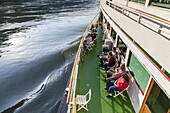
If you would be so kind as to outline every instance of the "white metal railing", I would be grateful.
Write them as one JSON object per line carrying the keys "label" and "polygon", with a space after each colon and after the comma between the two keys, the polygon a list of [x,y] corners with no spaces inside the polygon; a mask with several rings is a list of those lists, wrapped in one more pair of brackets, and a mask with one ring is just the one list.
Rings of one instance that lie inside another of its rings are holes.
{"label": "white metal railing", "polygon": [[74,63],[74,66],[73,67],[70,81],[68,94],[66,103],[68,104],[68,108],[67,113],[71,113],[71,109],[74,107],[73,104],[75,99],[76,87],[77,79],[79,63],[80,59],[81,47],[83,44],[83,42],[88,32],[91,25],[97,22],[97,21],[99,17],[100,12],[99,12],[90,23],[87,27],[82,39],[81,40],[78,50]]}
{"label": "white metal railing", "polygon": [[[153,15],[152,14],[141,11],[140,10],[129,7],[126,6],[121,4],[114,1],[110,1],[106,0],[106,4],[110,7],[114,9],[119,10],[123,14],[136,20],[139,24],[144,24],[142,25],[146,26],[159,34],[163,36],[167,39],[170,40],[169,35],[170,37],[170,21],[157,16]],[[131,17],[130,15],[131,13]]]}

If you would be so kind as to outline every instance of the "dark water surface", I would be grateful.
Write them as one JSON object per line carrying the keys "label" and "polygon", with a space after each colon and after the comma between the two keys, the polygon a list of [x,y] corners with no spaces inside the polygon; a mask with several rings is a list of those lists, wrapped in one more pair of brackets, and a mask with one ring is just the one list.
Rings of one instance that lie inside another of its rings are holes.
{"label": "dark water surface", "polygon": [[0,0],[0,112],[11,113],[56,113],[63,93],[66,86],[67,81],[71,73],[73,62],[77,51],[78,43],[86,28],[89,23],[93,18],[99,11],[99,0]]}

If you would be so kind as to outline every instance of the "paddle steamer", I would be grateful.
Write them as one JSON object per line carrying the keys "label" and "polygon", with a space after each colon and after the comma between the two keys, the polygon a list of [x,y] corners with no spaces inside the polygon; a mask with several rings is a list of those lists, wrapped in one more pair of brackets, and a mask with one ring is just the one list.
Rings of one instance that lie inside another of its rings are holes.
{"label": "paddle steamer", "polygon": [[[168,0],[127,0],[100,0],[100,12],[88,26],[80,43],[77,54],[75,60],[68,87],[68,94],[66,97],[66,103],[65,101],[67,107],[62,107],[63,103],[62,101],[58,111],[60,113],[64,113],[64,109],[68,113],[127,113],[170,113],[170,61],[169,59],[170,53],[170,1]],[[102,45],[105,44],[107,45],[107,42],[111,43],[114,47],[117,47],[117,51],[121,53],[122,63],[125,63],[127,72],[131,76],[130,80],[130,84],[126,92],[124,92],[125,98],[118,96],[115,98],[107,98],[106,95],[108,94],[104,88],[105,86],[105,80],[106,75],[102,69],[98,65],[100,60],[96,57],[98,54],[102,54]],[[102,23],[103,32],[99,24],[97,38],[94,43],[96,43],[92,50],[87,52],[84,57],[84,61],[82,62],[80,61],[81,51],[82,44],[86,36],[91,25],[91,24]],[[89,90],[91,88],[91,99],[87,105],[88,111],[84,109],[77,111],[77,95],[85,95]]]}

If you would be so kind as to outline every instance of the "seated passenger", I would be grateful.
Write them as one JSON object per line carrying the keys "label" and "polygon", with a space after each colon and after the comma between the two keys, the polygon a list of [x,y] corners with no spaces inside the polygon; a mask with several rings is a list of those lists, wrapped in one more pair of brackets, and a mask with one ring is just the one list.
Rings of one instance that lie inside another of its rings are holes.
{"label": "seated passenger", "polygon": [[120,50],[120,54],[123,55],[124,59],[125,58],[126,52],[126,48],[124,47]]}
{"label": "seated passenger", "polygon": [[113,80],[117,80],[119,78],[124,74],[126,73],[125,66],[125,64],[121,64],[121,66],[120,67],[115,69],[115,73],[109,71],[108,73],[107,71],[106,85],[105,89],[107,90],[109,87],[109,82]]}
{"label": "seated passenger", "polygon": [[[108,56],[97,55],[98,58],[99,56],[100,62],[107,61],[108,60]],[[114,47],[111,52],[112,52],[112,54],[115,58],[116,60],[116,55],[117,57],[116,52],[116,48]],[[102,63],[100,64],[99,65],[99,66],[103,66],[103,63]]]}
{"label": "seated passenger", "polygon": [[122,91],[127,88],[129,84],[130,76],[127,74],[123,74],[121,78],[120,76],[119,80],[118,78],[117,81],[111,81],[109,82],[109,86],[110,86],[108,91],[109,93],[110,94],[105,97],[109,98],[107,97],[112,97],[112,93],[115,91]]}
{"label": "seated passenger", "polygon": [[103,33],[103,23],[99,23],[100,26]]}
{"label": "seated passenger", "polygon": [[90,34],[88,34],[86,38],[83,42],[83,48],[85,51],[86,54],[87,52],[86,50],[88,46],[92,40],[92,38]]}
{"label": "seated passenger", "polygon": [[93,32],[97,33],[97,26],[95,26],[92,31]]}
{"label": "seated passenger", "polygon": [[87,46],[87,41],[85,39],[83,42],[83,49],[86,50]]}
{"label": "seated passenger", "polygon": [[95,27],[98,28],[98,23],[96,23]]}
{"label": "seated passenger", "polygon": [[117,67],[120,67],[122,60],[121,56],[119,52],[116,52],[117,65]]}
{"label": "seated passenger", "polygon": [[96,39],[97,34],[97,30],[96,27],[94,27],[91,34],[92,38],[92,41]]}
{"label": "seated passenger", "polygon": [[92,23],[90,30],[92,31],[94,27],[94,25]]}
{"label": "seated passenger", "polygon": [[112,53],[115,58],[117,58],[117,56],[116,47],[113,47],[112,49]]}
{"label": "seated passenger", "polygon": [[102,52],[105,56],[109,51],[108,45],[103,45],[103,46]]}
{"label": "seated passenger", "polygon": [[87,38],[86,36],[87,45],[91,44],[89,43],[92,42],[92,38],[90,34],[88,34]]}
{"label": "seated passenger", "polygon": [[121,64],[120,67],[119,67],[115,69],[115,73],[110,71],[108,72],[107,73],[107,78],[112,77],[114,76],[118,78],[122,76],[121,75],[124,73],[126,73],[126,71],[125,64]]}
{"label": "seated passenger", "polygon": [[108,69],[107,66],[112,67],[116,64],[116,60],[114,56],[113,57],[112,52],[109,52],[108,55],[108,60],[107,61],[109,62],[104,62],[104,64],[101,60],[101,66],[102,64],[104,68],[107,73]]}

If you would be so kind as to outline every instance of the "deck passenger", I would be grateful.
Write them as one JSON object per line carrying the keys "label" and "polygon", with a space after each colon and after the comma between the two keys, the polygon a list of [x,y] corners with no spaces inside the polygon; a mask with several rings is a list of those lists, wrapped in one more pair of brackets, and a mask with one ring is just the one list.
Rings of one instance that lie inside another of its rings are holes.
{"label": "deck passenger", "polygon": [[126,52],[126,48],[124,47],[119,51],[121,51],[120,54],[123,55],[124,59],[125,58]]}
{"label": "deck passenger", "polygon": [[86,54],[86,50],[92,40],[91,34],[88,34],[86,38],[83,42],[83,46]]}
{"label": "deck passenger", "polygon": [[111,72],[112,71],[107,72],[106,85],[105,89],[108,90],[109,86],[109,82],[113,80],[117,80],[119,78],[124,74],[126,73],[125,64],[121,64],[120,67],[115,69],[115,73]]}
{"label": "deck passenger", "polygon": [[110,94],[105,97],[109,98],[107,97],[112,97],[112,93],[115,91],[122,91],[127,88],[129,84],[130,76],[127,74],[123,74],[121,78],[120,76],[119,80],[118,78],[117,81],[110,81],[109,86],[110,86],[108,91],[109,93]]}
{"label": "deck passenger", "polygon": [[117,61],[118,57],[118,52],[116,51],[116,47],[114,47],[113,46],[112,53],[116,59]]}
{"label": "deck passenger", "polygon": [[98,23],[96,23],[95,27],[98,28]]}
{"label": "deck passenger", "polygon": [[119,52],[117,52],[116,55],[117,63],[117,67],[120,67],[121,63],[122,65],[122,60],[121,56]]}
{"label": "deck passenger", "polygon": [[103,33],[103,23],[102,22],[98,24],[100,25],[100,26]]}
{"label": "deck passenger", "polygon": [[91,44],[89,43],[92,42],[92,38],[90,34],[89,33],[86,39],[87,43],[87,45]]}
{"label": "deck passenger", "polygon": [[117,56],[116,47],[113,47],[112,49],[112,53],[115,58],[117,58]]}
{"label": "deck passenger", "polygon": [[92,31],[94,27],[94,25],[92,23],[90,30]]}
{"label": "deck passenger", "polygon": [[97,31],[96,27],[94,27],[91,34],[92,38],[92,42],[93,41],[95,40],[97,35]]}
{"label": "deck passenger", "polygon": [[112,54],[112,52],[109,52],[108,54],[108,58],[107,62],[104,62],[104,63],[100,60],[101,61],[101,65],[103,65],[103,66],[106,72],[107,70],[108,72],[108,66],[111,67],[113,67],[116,63],[116,59]]}
{"label": "deck passenger", "polygon": [[[98,55],[97,56],[98,58],[99,56],[100,62],[107,61],[108,60],[108,56]],[[116,48],[114,47],[111,52],[112,52],[112,54],[116,59],[117,54],[116,56]],[[99,64],[99,66],[104,66],[101,64],[103,63]]]}

